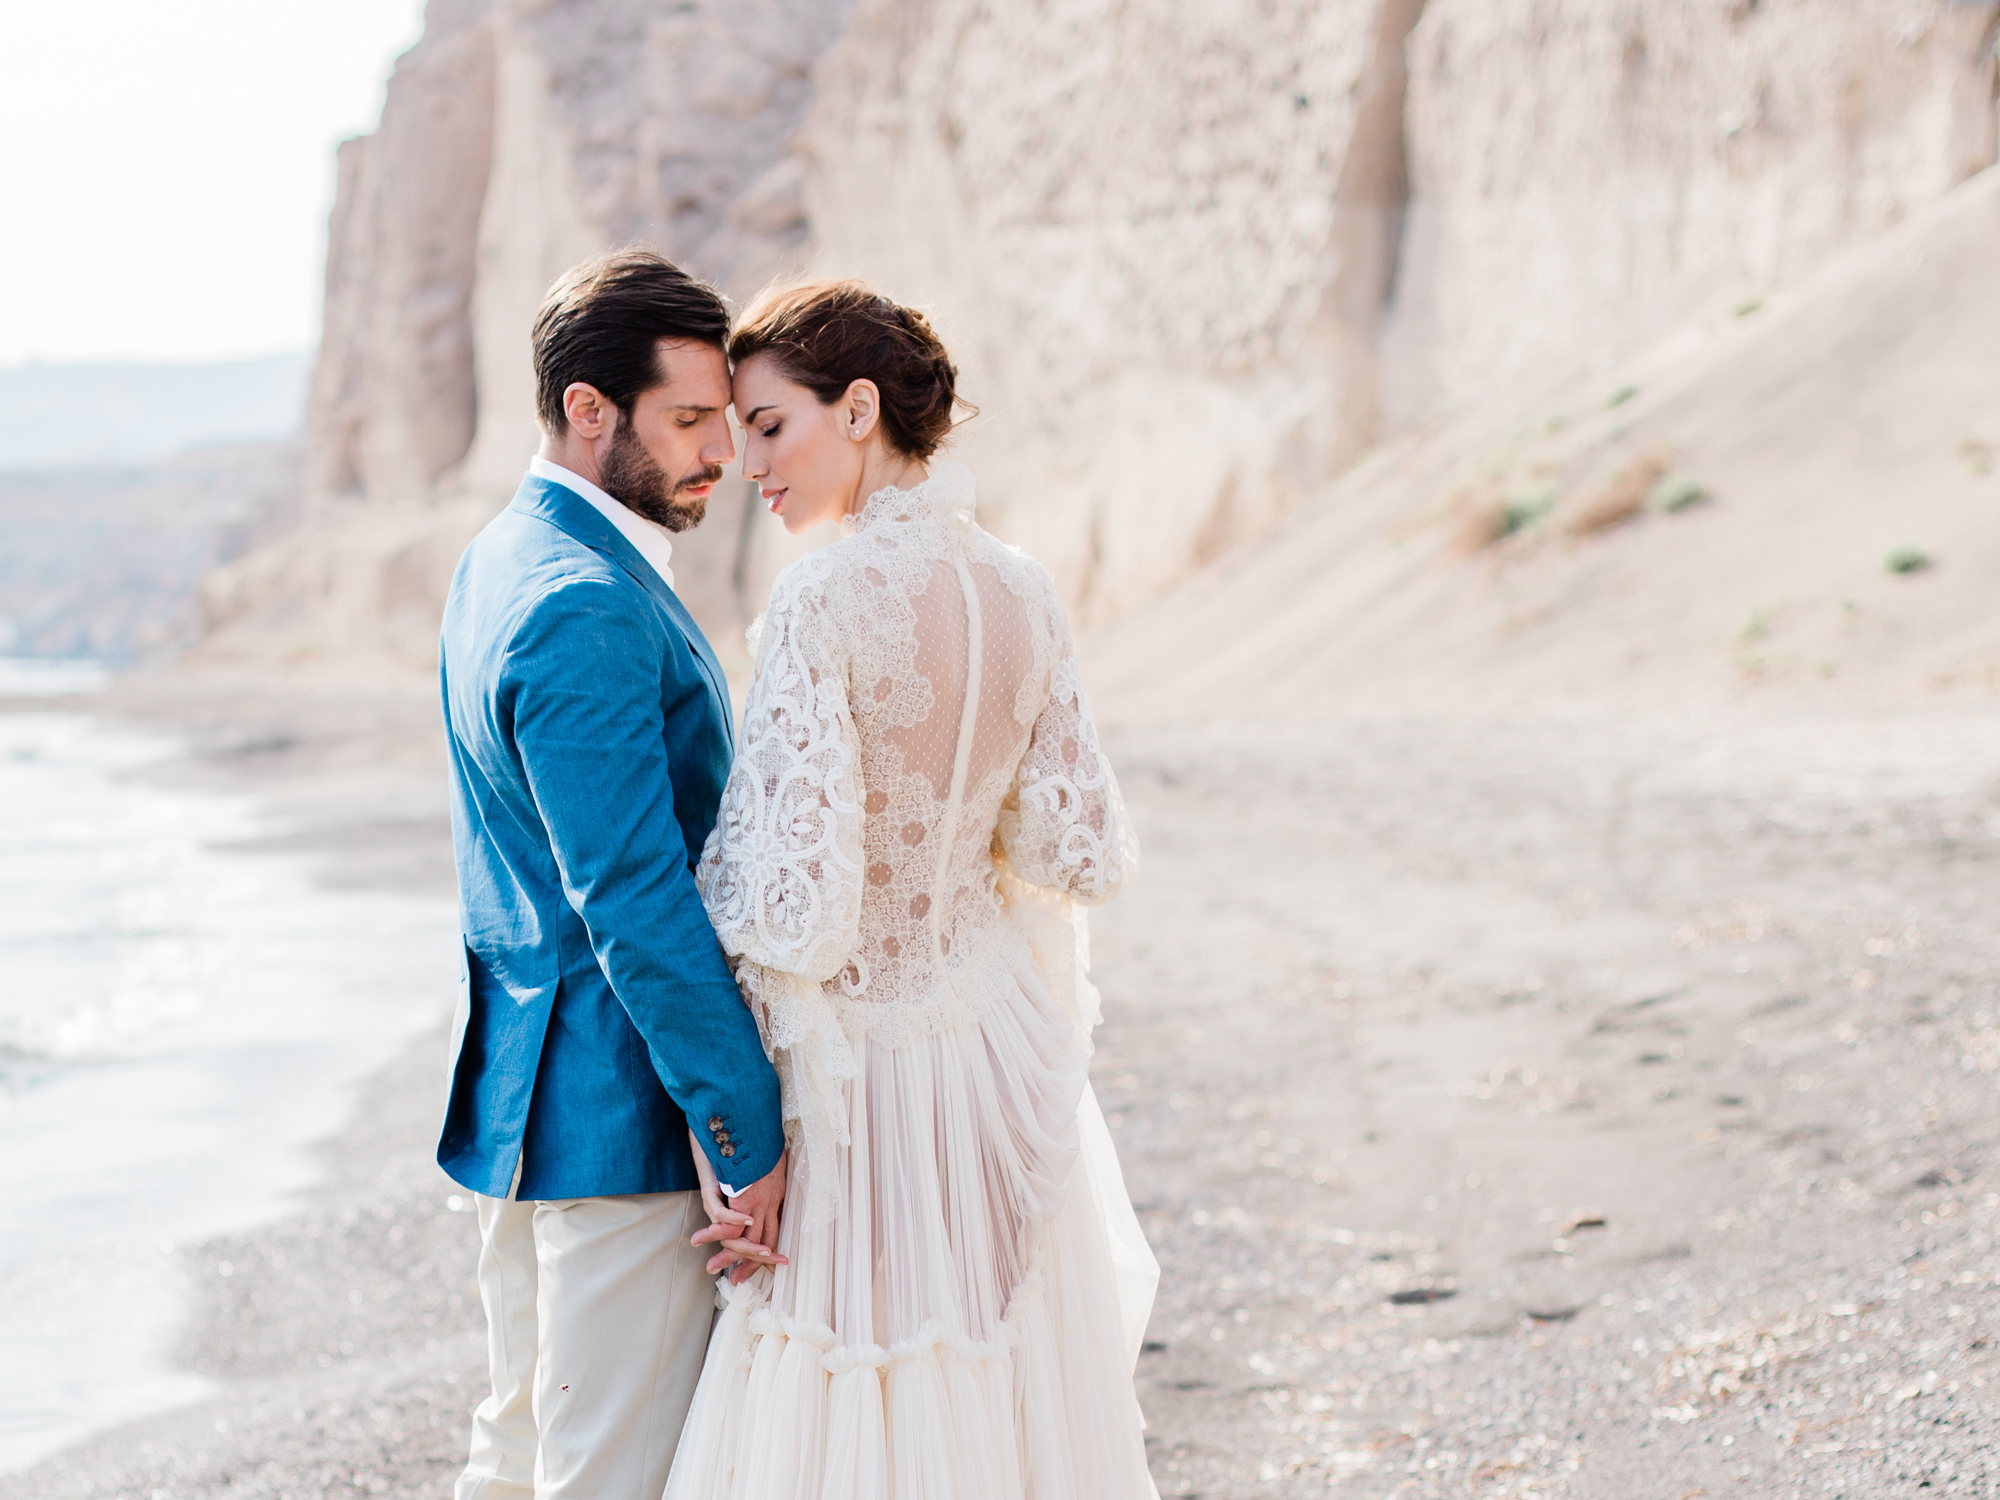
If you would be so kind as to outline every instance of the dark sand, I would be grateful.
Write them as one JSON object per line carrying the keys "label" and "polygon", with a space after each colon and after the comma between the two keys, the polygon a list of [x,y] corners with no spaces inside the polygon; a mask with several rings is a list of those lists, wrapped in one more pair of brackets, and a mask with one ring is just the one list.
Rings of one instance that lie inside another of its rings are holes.
{"label": "dark sand", "polygon": [[[1096,1080],[1165,1276],[1139,1378],[1164,1495],[1609,1496],[1995,1494],[2000,1360],[1990,1341],[2000,1302],[2000,1088],[2000,706],[1962,703],[1883,714],[1741,702],[1681,718],[1585,708],[1118,735],[1112,743],[1148,849],[1141,885],[1095,919],[1097,974],[1107,1002]],[[445,1040],[434,1036],[380,1073],[325,1154],[326,1180],[288,1219],[181,1252],[193,1307],[177,1357],[221,1382],[213,1400],[112,1431],[0,1484],[0,1499],[447,1496],[484,1374],[471,1219],[430,1160]],[[296,827],[283,846],[323,854],[329,882],[437,892],[451,881],[431,688],[344,693],[246,681],[162,679],[123,685],[102,710],[187,732],[195,754],[160,773],[257,789]]]}

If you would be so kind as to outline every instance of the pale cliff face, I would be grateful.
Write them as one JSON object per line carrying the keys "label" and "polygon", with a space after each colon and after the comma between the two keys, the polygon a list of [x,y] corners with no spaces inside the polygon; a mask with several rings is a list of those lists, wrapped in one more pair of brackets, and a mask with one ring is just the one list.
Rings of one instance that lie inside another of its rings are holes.
{"label": "pale cliff face", "polygon": [[[345,575],[382,571],[439,597],[463,538],[510,495],[537,440],[528,329],[548,286],[564,268],[606,247],[639,241],[656,247],[742,297],[805,257],[808,243],[793,138],[809,100],[809,69],[845,18],[846,0],[748,0],[662,7],[633,0],[430,0],[425,40],[398,64],[379,132],[343,147],[341,187],[330,231],[326,326],[309,419],[309,490],[319,502],[358,492],[374,509],[431,506],[438,515],[428,532],[409,518],[345,523],[329,549],[343,561],[332,570],[300,559],[260,556],[212,590],[236,612],[334,610],[336,635],[366,634],[381,587]],[[729,652],[735,649],[751,591],[769,581],[734,485],[702,528],[677,540],[683,593]],[[427,637],[398,625],[398,649],[428,651]]]}
{"label": "pale cliff face", "polygon": [[489,394],[465,477],[480,488],[511,486],[535,440],[527,330],[548,286],[566,267],[605,247],[645,242],[741,297],[805,258],[807,233],[791,141],[809,101],[809,68],[839,28],[847,0],[782,0],[654,6],[627,0],[557,3],[504,0],[493,8],[498,81],[494,113],[494,170],[478,232],[479,274],[473,320],[479,388]]}
{"label": "pale cliff face", "polygon": [[308,493],[323,497],[358,490],[377,500],[406,501],[423,495],[467,450],[477,418],[471,311],[478,271],[475,236],[490,177],[494,76],[491,27],[483,4],[432,2],[424,39],[399,61],[377,133],[341,145],[336,206],[329,224],[324,330],[307,412]]}
{"label": "pale cliff face", "polygon": [[[504,503],[534,442],[526,330],[544,289],[562,267],[611,243],[648,242],[742,297],[791,266],[857,272],[928,308],[954,346],[982,416],[962,437],[989,525],[1046,560],[1087,624],[1119,617],[1316,492],[1381,436],[1569,365],[1599,363],[1667,325],[1788,285],[1994,160],[1993,7],[1922,0],[1625,0],[1048,0],[1031,8],[949,0],[432,0],[429,35],[399,66],[379,133],[347,147],[329,251],[327,333],[314,393],[309,470],[315,491],[445,507],[403,578],[437,569],[475,519]],[[689,602],[729,648],[783,549],[737,495],[685,542]],[[250,602],[318,587],[263,559],[271,583],[231,593]]]}
{"label": "pale cliff face", "polygon": [[1835,253],[1874,237],[1994,159],[1990,6],[1946,8],[1932,0],[1870,0],[1834,7],[1812,0],[1742,0],[1697,5],[1664,0],[1614,6],[1582,0],[1431,0],[1410,44],[1409,145],[1415,192],[1390,349],[1389,419],[1399,425],[1439,406],[1464,407],[1494,386],[1735,301],[1796,283]]}
{"label": "pale cliff face", "polygon": [[788,0],[659,8],[630,0],[431,0],[425,38],[397,64],[378,132],[342,146],[340,188],[330,229],[325,332],[312,409],[313,485],[326,494],[359,489],[372,499],[413,502],[460,484],[511,484],[535,440],[527,329],[548,285],[567,266],[609,245],[649,242],[732,289],[751,289],[797,260],[808,239],[791,139],[809,99],[808,68],[838,28],[846,0]]}
{"label": "pale cliff face", "polygon": [[1359,447],[1343,408],[1367,402],[1365,363],[1331,337],[1321,318],[1328,288],[1344,271],[1336,227],[1341,177],[1377,82],[1381,5],[1293,0],[1271,5],[1063,0],[1030,9],[952,0],[922,7],[879,2],[863,7],[821,66],[807,130],[808,202],[815,241],[830,267],[871,276],[931,309],[967,367],[966,389],[986,414],[966,438],[991,520],[1044,559],[1088,619],[1120,613],[1242,534],[1259,529]]}
{"label": "pale cliff face", "polygon": [[877,0],[822,63],[808,130],[808,200],[816,244],[841,269],[876,275],[930,303],[969,355],[971,393],[991,414],[968,440],[1006,533],[1042,554],[1093,623],[1117,617],[1328,480],[1379,436],[1534,378],[1552,363],[1602,357],[1699,310],[1789,284],[1994,160],[1990,7],[1882,0],[1832,8],[1816,1],[1466,0],[1274,5],[1060,0],[1034,9]]}

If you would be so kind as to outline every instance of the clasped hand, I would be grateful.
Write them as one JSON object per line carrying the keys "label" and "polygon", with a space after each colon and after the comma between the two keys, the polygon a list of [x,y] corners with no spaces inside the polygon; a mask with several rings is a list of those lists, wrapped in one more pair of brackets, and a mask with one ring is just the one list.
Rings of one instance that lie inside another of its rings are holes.
{"label": "clasped hand", "polygon": [[740,1283],[760,1268],[787,1264],[787,1259],[776,1252],[786,1179],[786,1158],[782,1154],[772,1172],[725,1202],[721,1186],[701,1144],[690,1129],[690,1140],[698,1172],[703,1206],[710,1223],[691,1237],[692,1245],[717,1245],[717,1251],[706,1264],[710,1275],[729,1269],[732,1284]]}

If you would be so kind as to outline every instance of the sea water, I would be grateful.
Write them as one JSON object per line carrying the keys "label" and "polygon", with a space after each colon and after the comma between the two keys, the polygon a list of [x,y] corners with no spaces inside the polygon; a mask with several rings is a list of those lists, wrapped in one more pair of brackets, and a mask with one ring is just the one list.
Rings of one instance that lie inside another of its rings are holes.
{"label": "sea water", "polygon": [[[206,1383],[170,1363],[186,1272],[174,1249],[276,1216],[313,1185],[312,1146],[341,1125],[357,1083],[413,1037],[447,1019],[457,983],[456,919],[450,901],[319,889],[307,858],[228,851],[229,842],[276,832],[248,799],[159,787],[137,772],[173,753],[170,741],[98,725],[59,698],[46,711],[0,711],[0,1352],[0,1470],[21,1467],[101,1427],[201,1397]],[[0,692],[87,690],[89,674],[14,669],[0,661]]]}

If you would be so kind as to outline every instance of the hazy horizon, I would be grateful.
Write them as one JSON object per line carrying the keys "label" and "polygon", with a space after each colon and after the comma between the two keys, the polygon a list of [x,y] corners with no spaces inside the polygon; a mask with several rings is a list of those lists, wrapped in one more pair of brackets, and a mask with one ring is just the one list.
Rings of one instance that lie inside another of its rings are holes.
{"label": "hazy horizon", "polygon": [[70,362],[34,361],[0,368],[0,473],[151,464],[203,446],[285,439],[301,433],[313,350],[294,350],[250,358],[200,361],[100,360]]}

